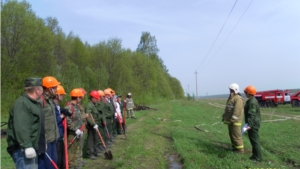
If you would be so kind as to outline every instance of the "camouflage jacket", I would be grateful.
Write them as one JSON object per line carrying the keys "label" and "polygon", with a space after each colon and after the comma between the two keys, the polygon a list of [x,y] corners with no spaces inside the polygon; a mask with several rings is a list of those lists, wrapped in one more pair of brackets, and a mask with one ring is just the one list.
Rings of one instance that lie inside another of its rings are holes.
{"label": "camouflage jacket", "polygon": [[70,102],[68,103],[67,104],[65,108],[66,109],[73,114],[72,115],[71,117],[67,117],[67,126],[69,131],[73,131],[74,132],[78,129],[79,129],[83,126],[81,112],[78,106],[79,105],[74,104]]}

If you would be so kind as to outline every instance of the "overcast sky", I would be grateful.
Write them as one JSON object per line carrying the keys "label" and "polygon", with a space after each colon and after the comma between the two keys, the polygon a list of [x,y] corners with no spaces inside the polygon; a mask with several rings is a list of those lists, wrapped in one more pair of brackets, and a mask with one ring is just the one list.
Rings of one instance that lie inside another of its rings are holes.
{"label": "overcast sky", "polygon": [[[121,38],[123,48],[136,49],[143,31],[149,32],[156,37],[157,45],[160,50],[159,55],[163,60],[171,75],[179,79],[185,92],[189,90],[190,94],[196,94],[196,80],[195,71],[197,71],[198,85],[198,96],[222,94],[228,93],[228,86],[232,83],[239,83],[242,92],[247,85],[254,85],[259,90],[300,88],[300,0],[252,0],[238,0],[224,27],[218,38],[217,37],[236,0],[153,0],[149,1],[137,0],[89,0],[85,1],[75,0],[28,0],[38,17],[45,18],[49,16],[57,18],[62,29],[67,34],[71,31],[85,42],[92,45],[111,38]],[[252,3],[244,15],[243,14],[250,3]]]}

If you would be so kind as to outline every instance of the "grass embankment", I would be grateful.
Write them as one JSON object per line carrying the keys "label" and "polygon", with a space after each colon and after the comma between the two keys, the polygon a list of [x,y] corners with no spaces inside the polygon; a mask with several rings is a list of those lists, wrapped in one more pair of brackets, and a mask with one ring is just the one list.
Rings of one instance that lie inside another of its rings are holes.
{"label": "grass embankment", "polygon": [[[288,105],[270,109],[262,109],[262,114],[263,121],[279,119],[288,119],[283,121],[274,121],[262,123],[260,134],[263,156],[263,162],[257,163],[247,160],[251,155],[251,146],[248,138],[246,134],[243,136],[246,152],[245,154],[237,154],[226,151],[231,146],[226,125],[220,123],[226,100],[202,100],[198,102],[178,101],[167,102],[149,106],[158,109],[157,111],[152,110],[136,112],[137,120],[129,119],[128,124],[127,140],[124,140],[124,135],[119,135],[117,141],[111,149],[114,156],[112,161],[105,160],[101,158],[97,160],[87,160],[89,163],[83,168],[133,168],[137,169],[144,168],[160,168],[164,169],[179,166],[176,161],[180,163],[183,167],[189,169],[210,168],[299,168],[300,160],[300,147],[299,143],[300,133],[300,108],[292,108]],[[5,139],[1,139],[2,168],[14,168],[12,161],[6,152],[6,144]],[[202,130],[200,131],[195,129],[196,124]]]}

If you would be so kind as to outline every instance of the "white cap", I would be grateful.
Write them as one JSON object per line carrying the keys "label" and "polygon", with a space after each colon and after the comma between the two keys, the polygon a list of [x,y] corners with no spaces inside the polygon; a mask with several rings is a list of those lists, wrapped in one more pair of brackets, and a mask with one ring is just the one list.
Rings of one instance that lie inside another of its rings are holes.
{"label": "white cap", "polygon": [[128,93],[128,95],[131,95],[131,93]]}

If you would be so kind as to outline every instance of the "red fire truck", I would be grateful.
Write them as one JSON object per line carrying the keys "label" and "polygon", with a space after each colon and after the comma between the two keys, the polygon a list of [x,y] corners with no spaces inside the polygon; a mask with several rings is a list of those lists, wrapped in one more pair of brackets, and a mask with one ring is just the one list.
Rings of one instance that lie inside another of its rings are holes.
{"label": "red fire truck", "polygon": [[298,91],[298,92],[292,95],[291,97],[291,101],[292,107],[300,107],[300,91]]}
{"label": "red fire truck", "polygon": [[291,102],[290,91],[286,90],[268,90],[270,91],[265,91],[257,92],[255,96],[259,103],[261,107],[275,107],[279,104],[290,104]]}

